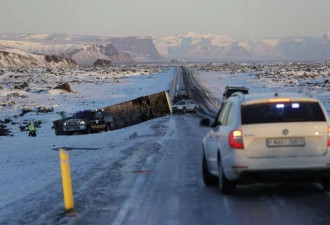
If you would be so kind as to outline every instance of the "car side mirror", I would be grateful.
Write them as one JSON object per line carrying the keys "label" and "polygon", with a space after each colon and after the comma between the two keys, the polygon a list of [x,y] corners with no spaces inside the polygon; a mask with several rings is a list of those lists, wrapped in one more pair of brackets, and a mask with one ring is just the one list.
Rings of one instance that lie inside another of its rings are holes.
{"label": "car side mirror", "polygon": [[200,126],[205,127],[210,127],[210,119],[206,118],[202,119],[200,122]]}

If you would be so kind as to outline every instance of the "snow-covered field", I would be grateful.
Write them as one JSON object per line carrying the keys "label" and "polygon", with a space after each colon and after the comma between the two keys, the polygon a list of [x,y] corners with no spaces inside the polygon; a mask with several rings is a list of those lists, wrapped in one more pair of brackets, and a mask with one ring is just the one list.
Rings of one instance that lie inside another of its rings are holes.
{"label": "snow-covered field", "polygon": [[[128,149],[136,143],[149,141],[155,139],[160,132],[159,123],[166,124],[169,118],[165,117],[152,120],[145,123],[122,129],[105,133],[71,136],[55,136],[52,126],[52,121],[60,118],[63,113],[67,115],[82,109],[92,109],[117,103],[164,90],[169,90],[176,71],[174,67],[127,67],[121,68],[91,70],[81,69],[70,69],[66,70],[58,69],[49,70],[43,69],[29,69],[5,71],[0,76],[0,98],[1,102],[0,111],[0,125],[6,126],[12,136],[0,136],[0,198],[0,224],[10,221],[14,215],[21,215],[33,207],[49,209],[63,209],[60,173],[57,149],[61,147],[73,148],[70,154],[71,158],[71,168],[74,181],[88,176],[87,171],[102,164],[114,162],[123,155],[123,151]],[[21,127],[25,126],[31,121],[41,121],[40,128],[37,128],[37,138],[28,138],[28,131],[21,131]],[[63,90],[53,89],[56,85],[65,82],[69,82],[73,92],[67,92]],[[53,112],[45,113],[37,112],[39,107],[53,108]],[[21,115],[22,108],[31,108],[31,112]],[[29,83],[27,87],[15,88],[25,82]],[[48,205],[50,199],[54,199],[57,205]],[[32,224],[33,221],[25,221]],[[84,187],[74,187],[78,189]]]}
{"label": "snow-covered field", "polygon": [[243,86],[249,88],[249,93],[274,92],[281,92],[285,91],[292,92],[302,92],[315,97],[321,100],[330,115],[330,63],[326,63],[310,64],[306,63],[296,64],[284,63],[282,64],[257,65],[247,64],[231,64],[209,65],[190,65],[194,72],[194,77],[203,88],[203,89],[210,97],[211,95],[214,102],[220,103],[224,99],[222,95],[226,86]]}
{"label": "snow-covered field", "polygon": [[[41,121],[41,126],[38,130],[38,136],[44,136],[55,135],[51,129],[52,125],[52,121],[59,119],[64,115],[69,115],[79,110],[94,109],[133,99],[140,96],[150,94],[170,89],[169,81],[174,77],[175,68],[151,67],[115,67],[106,69],[20,69],[4,71],[0,78],[0,125],[5,126],[13,136],[26,136],[27,132],[21,132],[21,129],[26,129],[26,125],[31,121]],[[71,86],[72,92],[68,92],[60,89],[53,89],[58,85],[66,82]],[[43,109],[54,111],[49,113],[42,113]],[[32,111],[26,114],[21,116],[23,111]]]}

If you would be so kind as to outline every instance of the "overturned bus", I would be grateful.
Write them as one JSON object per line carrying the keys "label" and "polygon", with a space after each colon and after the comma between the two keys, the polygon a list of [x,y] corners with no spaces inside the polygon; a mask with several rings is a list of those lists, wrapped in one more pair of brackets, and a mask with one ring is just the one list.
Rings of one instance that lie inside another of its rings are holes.
{"label": "overturned bus", "polygon": [[[57,120],[53,122],[56,135],[64,135],[76,133],[91,133],[118,129],[140,123],[151,119],[168,115],[172,113],[172,107],[168,93],[164,91],[157,93],[140,97],[132,100],[113,105],[107,106],[94,110],[85,110],[84,113],[75,113],[73,117]],[[84,117],[79,118],[79,115],[88,115]]]}

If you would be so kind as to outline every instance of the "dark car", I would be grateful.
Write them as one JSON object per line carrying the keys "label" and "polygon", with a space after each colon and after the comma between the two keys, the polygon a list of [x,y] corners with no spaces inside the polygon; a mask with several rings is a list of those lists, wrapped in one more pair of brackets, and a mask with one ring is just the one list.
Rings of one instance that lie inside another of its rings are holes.
{"label": "dark car", "polygon": [[108,111],[104,110],[83,110],[85,111],[80,111],[76,113],[74,113],[72,117],[64,122],[63,126],[63,130],[65,134],[84,133],[88,134],[90,133],[103,131],[107,131],[111,130],[111,124],[113,120],[112,116],[110,115]]}
{"label": "dark car", "polygon": [[189,93],[186,91],[178,91],[174,99],[174,103],[176,103],[183,100],[189,100],[190,98]]}
{"label": "dark car", "polygon": [[231,86],[233,87],[228,86],[227,85],[223,94],[223,99],[225,100],[229,98],[232,94],[236,92],[240,92],[244,94],[248,94],[249,93],[249,89],[245,87],[241,86],[243,87],[237,87]]}

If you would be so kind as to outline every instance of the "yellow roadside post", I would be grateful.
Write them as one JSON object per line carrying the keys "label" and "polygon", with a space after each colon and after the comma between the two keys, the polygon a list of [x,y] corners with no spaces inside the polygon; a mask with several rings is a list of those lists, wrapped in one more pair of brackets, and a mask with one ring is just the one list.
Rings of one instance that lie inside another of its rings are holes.
{"label": "yellow roadside post", "polygon": [[60,162],[62,179],[63,191],[64,203],[65,209],[66,211],[70,211],[74,209],[73,193],[72,188],[71,178],[70,169],[69,156],[68,151],[64,150],[65,149],[60,149],[59,152]]}

